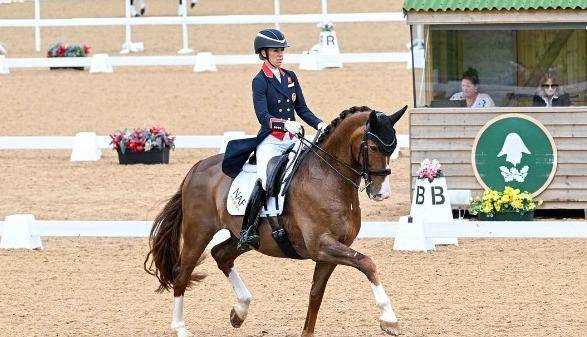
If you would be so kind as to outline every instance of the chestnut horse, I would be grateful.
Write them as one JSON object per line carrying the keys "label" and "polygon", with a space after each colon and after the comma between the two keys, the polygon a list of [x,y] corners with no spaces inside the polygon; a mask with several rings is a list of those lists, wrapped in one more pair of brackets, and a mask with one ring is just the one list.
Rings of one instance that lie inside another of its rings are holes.
{"label": "chestnut horse", "polygon": [[[365,274],[371,286],[376,304],[381,312],[379,323],[385,333],[399,335],[399,325],[372,258],[349,248],[360,230],[361,220],[358,191],[361,179],[365,180],[366,192],[371,199],[382,200],[389,197],[389,157],[396,146],[395,125],[408,106],[389,116],[365,107],[354,107],[341,113],[327,128],[303,159],[288,191],[283,216],[284,227],[296,252],[304,259],[311,259],[316,262],[310,294],[307,314],[302,336],[307,337],[313,336],[318,312],[328,279],[338,264],[352,266]],[[224,155],[220,154],[203,160],[194,165],[184,179],[179,189],[156,218],[150,236],[150,251],[144,263],[145,270],[158,278],[160,285],[158,291],[173,289],[174,304],[171,328],[179,337],[190,336],[183,319],[183,295],[192,281],[200,281],[204,275],[193,271],[202,259],[205,248],[216,232],[224,228],[231,230],[231,237],[212,248],[211,255],[234,289],[237,300],[230,313],[230,322],[236,329],[244,322],[252,297],[234,266],[235,259],[244,252],[236,248],[243,217],[229,215],[226,204],[232,179],[220,170]],[[286,257],[272,237],[270,226],[265,218],[259,221],[260,246],[259,253],[275,257]]]}

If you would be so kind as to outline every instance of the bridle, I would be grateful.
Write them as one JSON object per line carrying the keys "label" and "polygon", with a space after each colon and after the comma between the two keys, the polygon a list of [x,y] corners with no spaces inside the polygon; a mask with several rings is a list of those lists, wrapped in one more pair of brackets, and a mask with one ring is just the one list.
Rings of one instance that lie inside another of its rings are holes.
{"label": "bridle", "polygon": [[[368,139],[372,139],[380,151],[389,157],[392,154],[386,148],[390,148],[396,144],[397,140],[395,136],[393,141],[388,144],[384,142],[375,134],[371,132],[369,122],[367,121],[360,146],[359,157],[362,161],[360,171],[348,164],[335,157],[316,144],[320,134],[317,134],[312,142],[303,137],[303,132],[297,136],[304,145],[305,145],[335,172],[346,181],[359,191],[363,191],[374,182],[372,176],[386,176],[390,174],[391,170],[387,168],[383,169],[372,169],[369,165]],[[363,178],[365,184],[362,188],[354,179],[347,176],[339,171],[330,161],[333,161],[351,171],[357,176]],[[328,158],[323,157],[321,154],[325,154]]]}

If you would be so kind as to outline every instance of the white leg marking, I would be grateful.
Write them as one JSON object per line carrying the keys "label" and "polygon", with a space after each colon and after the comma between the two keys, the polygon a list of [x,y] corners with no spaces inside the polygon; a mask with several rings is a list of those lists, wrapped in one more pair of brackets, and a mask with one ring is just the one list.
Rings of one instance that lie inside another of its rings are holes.
{"label": "white leg marking", "polygon": [[187,337],[194,336],[187,329],[184,322],[183,317],[183,302],[184,296],[180,296],[178,297],[174,297],[173,317],[172,319],[171,328],[173,332],[176,332],[178,337]]}
{"label": "white leg marking", "polygon": [[228,279],[233,288],[234,291],[237,298],[237,302],[234,306],[234,309],[239,318],[244,321],[247,315],[248,310],[250,302],[252,299],[252,295],[246,287],[235,268],[234,267],[230,269]]}
{"label": "white leg marking", "polygon": [[380,320],[387,322],[398,322],[397,318],[393,310],[389,299],[382,285],[382,284],[377,285],[371,284],[371,285],[375,299],[376,305],[380,308],[381,312]]}

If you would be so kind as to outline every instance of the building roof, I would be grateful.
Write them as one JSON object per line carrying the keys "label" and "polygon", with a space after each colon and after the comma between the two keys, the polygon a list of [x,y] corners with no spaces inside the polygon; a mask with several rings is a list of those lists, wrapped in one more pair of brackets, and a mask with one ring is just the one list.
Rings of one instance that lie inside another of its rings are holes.
{"label": "building roof", "polygon": [[414,11],[478,11],[501,10],[505,11],[528,10],[535,10],[558,9],[566,10],[587,9],[587,0],[404,0],[403,9],[405,12]]}

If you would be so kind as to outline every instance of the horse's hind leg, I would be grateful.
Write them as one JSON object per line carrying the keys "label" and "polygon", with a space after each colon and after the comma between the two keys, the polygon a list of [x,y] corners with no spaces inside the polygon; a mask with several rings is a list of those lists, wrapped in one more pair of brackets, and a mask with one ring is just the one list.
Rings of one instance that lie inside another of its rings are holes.
{"label": "horse's hind leg", "polygon": [[205,228],[194,223],[190,224],[186,223],[186,218],[184,217],[182,225],[183,231],[182,235],[183,242],[177,274],[173,286],[174,297],[173,314],[171,329],[176,332],[178,337],[187,337],[192,335],[185,326],[183,315],[183,301],[185,291],[192,281],[199,281],[205,277],[205,274],[199,273],[193,273],[194,268],[202,262],[205,256],[203,254],[206,247],[213,237],[214,233],[213,228]]}
{"label": "horse's hind leg", "polygon": [[141,0],[140,3],[140,15],[143,16],[145,14],[146,10],[145,0]]}
{"label": "horse's hind leg", "polygon": [[356,251],[339,242],[331,236],[322,236],[320,240],[320,246],[319,251],[314,254],[314,260],[322,262],[346,265],[357,269],[364,273],[370,282],[377,306],[381,311],[381,315],[379,318],[381,329],[386,333],[392,335],[400,335],[399,324],[395,314],[391,306],[391,303],[382,285],[375,265],[371,258]]}
{"label": "horse's hind leg", "polygon": [[211,253],[221,271],[225,274],[233,288],[234,291],[237,298],[237,302],[233,307],[230,314],[230,319],[231,325],[235,328],[239,328],[246,318],[250,302],[252,300],[252,296],[241,279],[234,265],[234,260],[245,251],[237,249],[238,240],[232,236],[230,238],[212,248]]}

